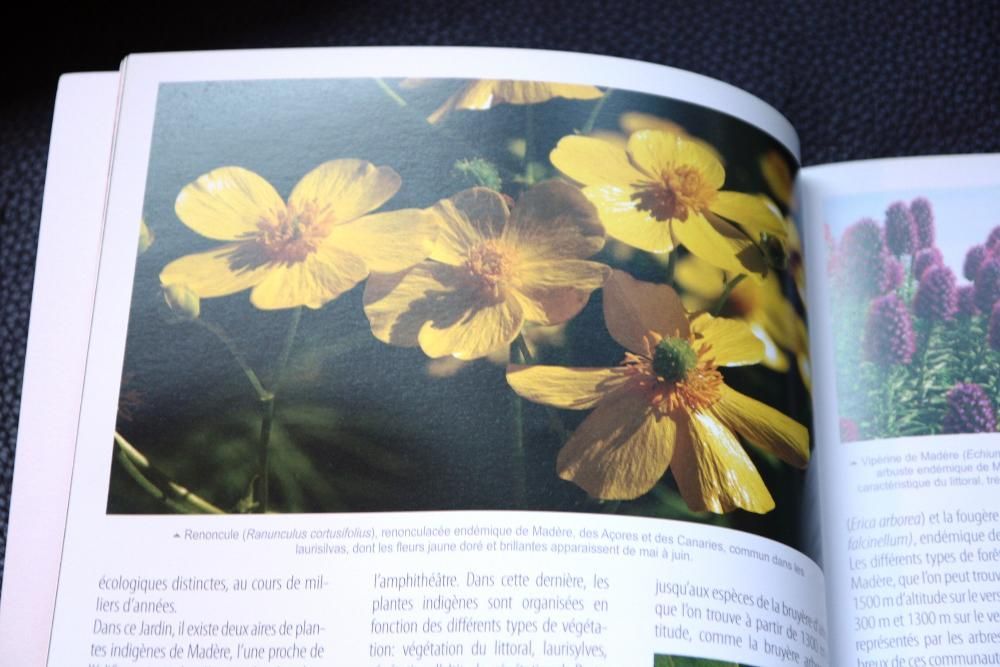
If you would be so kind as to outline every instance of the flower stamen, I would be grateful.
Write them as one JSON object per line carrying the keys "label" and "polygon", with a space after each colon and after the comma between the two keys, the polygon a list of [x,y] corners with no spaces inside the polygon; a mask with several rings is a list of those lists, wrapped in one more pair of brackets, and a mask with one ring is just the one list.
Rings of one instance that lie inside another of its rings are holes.
{"label": "flower stamen", "polygon": [[703,342],[696,350],[693,340],[681,338],[663,338],[654,346],[651,357],[627,352],[622,363],[628,376],[632,377],[635,385],[647,391],[651,404],[663,413],[670,413],[682,409],[689,411],[701,410],[714,404],[721,396],[722,377],[711,355],[711,346]]}
{"label": "flower stamen", "polygon": [[648,212],[661,221],[674,219],[685,222],[692,211],[708,209],[716,190],[705,181],[700,171],[693,167],[680,166],[673,169],[668,169],[661,172],[659,182],[633,183],[634,192],[633,197],[637,209]]}
{"label": "flower stamen", "polygon": [[256,244],[266,260],[275,263],[292,264],[302,262],[315,251],[321,241],[326,235],[324,225],[319,224],[316,206],[310,203],[300,211],[289,205],[288,209],[280,213],[274,218],[261,218],[257,224]]}
{"label": "flower stamen", "polygon": [[487,303],[498,303],[504,300],[514,272],[514,258],[510,249],[505,247],[497,239],[489,239],[476,246],[469,251],[464,267],[468,275],[469,281],[474,291]]}

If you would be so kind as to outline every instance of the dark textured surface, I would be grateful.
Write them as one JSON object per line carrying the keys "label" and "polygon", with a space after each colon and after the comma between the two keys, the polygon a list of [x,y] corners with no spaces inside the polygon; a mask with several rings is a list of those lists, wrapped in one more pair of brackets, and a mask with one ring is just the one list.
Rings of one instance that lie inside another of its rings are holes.
{"label": "dark textured surface", "polygon": [[286,2],[281,8],[254,2],[169,5],[169,13],[157,14],[154,5],[131,5],[131,12],[104,17],[80,8],[54,16],[52,8],[34,10],[39,16],[18,21],[38,36],[31,50],[4,45],[4,92],[0,106],[0,352],[0,568],[2,572],[16,427],[48,138],[58,72],[114,69],[128,52],[194,49],[336,45],[478,45],[544,48],[593,52],[668,64],[724,80],[759,96],[787,115],[800,134],[804,164],[889,156],[1000,151],[1000,2],[715,2],[537,1],[532,2],[482,3],[325,3],[322,9]]}

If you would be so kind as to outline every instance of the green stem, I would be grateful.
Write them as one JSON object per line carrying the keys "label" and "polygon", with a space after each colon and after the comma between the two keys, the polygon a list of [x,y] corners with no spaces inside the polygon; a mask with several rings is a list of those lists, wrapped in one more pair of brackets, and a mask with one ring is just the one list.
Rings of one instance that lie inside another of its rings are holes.
{"label": "green stem", "polygon": [[514,353],[515,351],[520,355],[521,363],[528,364],[534,364],[534,358],[522,334],[519,334],[512,343],[511,361],[514,361]]}
{"label": "green stem", "polygon": [[918,366],[918,380],[917,385],[919,393],[919,404],[922,409],[927,399],[928,390],[926,373],[927,369],[927,356],[930,350],[930,343],[935,327],[935,322],[931,320],[920,324],[918,329],[917,344],[917,349],[916,353],[919,359]]}
{"label": "green stem", "polygon": [[175,511],[183,513],[195,513],[224,514],[223,510],[212,504],[171,479],[152,465],[149,460],[121,435],[115,431],[114,440],[117,446],[117,458],[129,475],[147,492]]}
{"label": "green stem", "polygon": [[287,365],[296,334],[301,320],[303,308],[300,306],[293,310],[292,318],[278,362],[272,382],[273,389],[272,393],[276,393],[280,387],[283,379],[283,374]]}
{"label": "green stem", "polygon": [[[516,363],[515,349],[520,356],[521,362],[525,364],[534,364],[535,360],[523,335],[519,335],[512,343],[511,361]],[[569,435],[556,410],[550,406],[544,406],[549,424],[550,428],[557,434],[563,444],[568,440]]]}
{"label": "green stem", "polygon": [[274,396],[272,395],[266,399],[262,400],[261,405],[262,418],[258,443],[260,478],[260,508],[263,513],[268,513],[270,501],[270,462],[271,450],[270,439],[274,414]]}
{"label": "green stem", "polygon": [[402,107],[407,107],[408,103],[381,78],[374,78],[375,82],[383,92],[399,106]]}
{"label": "green stem", "polygon": [[525,106],[525,145],[524,156],[522,162],[524,182],[529,186],[533,185],[535,181],[532,166],[533,148],[535,141],[535,133],[534,110],[533,105],[529,104]]}
{"label": "green stem", "polygon": [[734,288],[743,280],[748,276],[742,272],[726,283],[722,293],[710,312],[711,316],[718,316],[725,304]]}
{"label": "green stem", "polygon": [[275,410],[274,403],[276,394],[282,384],[284,372],[288,362],[302,314],[302,306],[294,309],[291,322],[281,351],[271,384],[273,389],[268,396],[261,399],[262,418],[258,446],[260,471],[261,495],[260,507],[263,513],[268,513],[270,504],[270,461],[272,449],[270,439]]}
{"label": "green stem", "polygon": [[[512,461],[512,495],[515,508],[521,508],[525,507],[526,490],[523,406],[523,399],[512,391],[513,440]],[[510,358],[512,362],[528,363],[531,356],[522,334],[519,333],[511,344],[510,351]]]}
{"label": "green stem", "polygon": [[587,120],[581,130],[581,134],[585,135],[591,132],[601,111],[614,90],[609,88],[597,102],[589,115]]}
{"label": "green stem", "polygon": [[271,392],[267,391],[263,386],[254,370],[250,366],[243,355],[236,346],[235,342],[226,333],[220,326],[200,318],[194,321],[215,335],[223,344],[230,353],[242,370],[256,393],[259,400],[263,401],[271,396]]}

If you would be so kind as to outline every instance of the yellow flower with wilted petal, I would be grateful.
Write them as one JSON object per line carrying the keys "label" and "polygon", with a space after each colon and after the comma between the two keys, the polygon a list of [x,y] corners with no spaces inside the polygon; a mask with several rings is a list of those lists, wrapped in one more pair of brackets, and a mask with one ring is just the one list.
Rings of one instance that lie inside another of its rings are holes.
{"label": "yellow flower with wilted petal", "polygon": [[722,513],[738,508],[762,514],[774,509],[774,502],[760,475],[738,439],[737,434],[795,467],[805,467],[809,458],[809,437],[806,428],[777,410],[727,387],[718,368],[759,363],[763,347],[743,322],[702,315],[692,318],[684,310],[680,299],[670,286],[641,282],[617,270],[604,286],[603,300],[607,327],[613,338],[628,350],[621,365],[613,368],[575,368],[511,365],[506,378],[515,392],[528,400],[563,409],[594,409],[571,436],[558,455],[557,467],[560,477],[573,482],[595,497],[603,499],[633,499],[649,491],[670,468],[685,501],[692,510]]}
{"label": "yellow flower with wilted petal", "polygon": [[433,113],[427,119],[429,123],[437,123],[447,114],[454,110],[488,110],[500,104],[511,104],[520,105],[542,103],[557,97],[586,100],[600,98],[603,94],[601,90],[591,85],[568,84],[532,81],[478,79],[466,83]]}
{"label": "yellow flower with wilted petal", "polygon": [[[743,280],[733,288],[721,313],[725,316],[740,318],[749,324],[753,333],[764,344],[764,356],[761,362],[767,367],[780,372],[787,372],[790,366],[787,350],[794,355],[801,376],[807,388],[811,388],[811,380],[807,331],[804,321],[784,293],[777,273],[771,273],[760,282]],[[676,264],[675,280],[684,289],[683,301],[688,310],[706,310],[711,308],[723,294],[725,285],[732,277],[694,256],[688,256]]]}
{"label": "yellow flower with wilted petal", "polygon": [[177,197],[174,210],[181,221],[195,232],[226,244],[209,251],[188,255],[171,262],[160,273],[162,285],[182,284],[200,298],[224,296],[252,288],[250,301],[260,309],[278,309],[305,306],[317,309],[365,279],[371,271],[396,272],[414,265],[429,255],[437,232],[436,218],[431,212],[412,209],[370,214],[393,196],[400,188],[400,177],[393,169],[353,158],[326,162],[306,174],[295,186],[286,203],[270,183],[256,173],[240,167],[225,167],[213,170],[186,186]]}
{"label": "yellow flower with wilted petal", "polygon": [[483,357],[513,341],[526,321],[548,326],[568,321],[585,306],[592,291],[600,287],[611,271],[605,265],[584,259],[599,251],[604,243],[604,231],[592,205],[574,187],[556,180],[539,184],[523,194],[511,212],[501,194],[485,188],[470,188],[438,203],[435,209],[442,223],[437,243],[430,259],[396,275],[373,275],[366,285],[364,297],[365,310],[375,336],[386,343],[403,346],[418,346],[432,359],[452,355],[464,360]]}
{"label": "yellow flower with wilted petal", "polygon": [[725,171],[718,159],[698,143],[673,132],[658,130],[642,130],[631,134],[625,147],[593,137],[571,136],[562,138],[550,155],[551,163],[564,174],[583,186],[583,192],[597,208],[610,236],[640,249],[656,253],[671,252],[679,243],[694,254],[725,270],[763,275],[767,272],[767,261],[756,243],[765,235],[782,239],[788,234],[781,216],[757,196],[720,189],[725,181]]}

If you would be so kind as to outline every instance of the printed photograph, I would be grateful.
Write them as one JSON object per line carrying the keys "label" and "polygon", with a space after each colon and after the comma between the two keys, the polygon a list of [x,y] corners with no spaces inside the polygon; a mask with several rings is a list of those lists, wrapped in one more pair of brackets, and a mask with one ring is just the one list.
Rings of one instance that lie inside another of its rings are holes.
{"label": "printed photograph", "polygon": [[677,100],[592,86],[529,81],[345,79],[164,84],[159,91],[143,209],[111,471],[108,513],[299,513],[495,509],[553,510],[662,517],[728,526],[796,545],[803,475],[811,454],[810,381],[803,290],[802,250],[794,219],[794,160],[771,136],[730,116]]}
{"label": "printed photograph", "polygon": [[994,188],[877,193],[831,201],[827,207],[827,270],[831,283],[841,440],[847,442],[894,437],[997,432],[1000,391],[1000,223],[1000,190]]}
{"label": "printed photograph", "polygon": [[754,667],[751,665],[747,665],[733,662],[681,656],[657,655],[654,658],[653,667]]}

